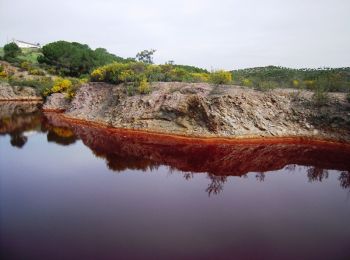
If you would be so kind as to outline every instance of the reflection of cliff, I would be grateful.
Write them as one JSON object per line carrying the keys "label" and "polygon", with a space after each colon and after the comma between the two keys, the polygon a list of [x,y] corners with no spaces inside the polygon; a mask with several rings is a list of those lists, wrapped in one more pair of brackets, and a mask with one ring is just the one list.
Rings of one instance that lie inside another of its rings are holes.
{"label": "reflection of cliff", "polygon": [[24,146],[27,141],[27,137],[23,135],[24,132],[29,131],[36,130],[40,130],[40,118],[41,118],[37,102],[0,102],[0,135],[9,134],[11,138],[11,145],[20,148]]}
{"label": "reflection of cliff", "polygon": [[56,114],[47,114],[48,122],[57,126],[71,127],[77,137],[83,141],[97,156],[106,158],[108,166],[114,170],[123,170],[127,168],[144,169],[165,165],[186,172],[205,172],[217,176],[226,176],[231,175],[242,176],[249,172],[263,172],[277,170],[292,164],[311,166],[317,169],[334,169],[342,171],[350,171],[350,147],[337,145],[308,143],[276,143],[272,144],[262,143],[218,143],[198,141],[189,141],[185,139],[162,137],[145,134],[137,134],[125,131],[121,132],[91,126],[69,123]]}
{"label": "reflection of cliff", "polygon": [[41,103],[35,102],[25,102],[21,101],[17,102],[11,101],[13,102],[0,102],[0,135],[4,135],[8,134],[11,138],[10,142],[12,146],[21,148],[27,143],[28,137],[24,133],[28,131],[47,132],[47,138],[49,142],[55,142],[59,144],[66,145],[74,143],[77,139],[71,129],[67,128],[57,127],[49,125],[42,125],[42,115],[38,105]]}
{"label": "reflection of cliff", "polygon": [[22,132],[26,131],[33,130],[40,128],[40,119],[39,112],[38,103],[32,102],[0,102],[0,134],[4,134],[18,132]]}

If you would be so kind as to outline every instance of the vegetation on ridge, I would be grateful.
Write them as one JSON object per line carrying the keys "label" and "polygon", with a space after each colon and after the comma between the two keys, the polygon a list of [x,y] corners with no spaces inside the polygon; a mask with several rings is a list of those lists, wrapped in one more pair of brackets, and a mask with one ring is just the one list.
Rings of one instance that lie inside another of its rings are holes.
{"label": "vegetation on ridge", "polygon": [[93,50],[88,45],[75,42],[59,41],[47,44],[40,49],[20,48],[14,43],[7,44],[0,51],[0,58],[8,62],[23,73],[19,74],[0,66],[0,80],[8,82],[13,85],[24,85],[36,88],[41,95],[47,95],[58,92],[65,92],[68,97],[72,97],[76,88],[81,84],[88,81],[105,82],[115,84],[124,83],[128,94],[140,93],[144,94],[150,91],[150,82],[206,82],[214,84],[232,84],[255,88],[261,90],[267,90],[275,88],[285,88],[306,89],[314,91],[314,98],[319,103],[325,103],[327,99],[327,92],[332,91],[350,92],[350,68],[324,69],[292,69],[272,66],[228,71],[219,70],[210,72],[205,69],[187,65],[177,65],[172,61],[158,65],[153,63],[153,56],[156,50],[144,50],[136,54],[135,58],[123,58],[110,53],[106,49],[100,48]]}

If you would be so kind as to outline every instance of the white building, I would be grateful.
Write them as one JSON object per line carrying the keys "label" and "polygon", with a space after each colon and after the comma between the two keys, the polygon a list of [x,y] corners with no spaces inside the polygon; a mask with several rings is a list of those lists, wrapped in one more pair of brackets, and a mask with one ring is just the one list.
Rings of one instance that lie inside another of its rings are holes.
{"label": "white building", "polygon": [[35,43],[30,43],[14,39],[13,38],[13,42],[17,44],[19,46],[17,47],[24,48],[41,48],[40,44],[39,43],[33,44]]}

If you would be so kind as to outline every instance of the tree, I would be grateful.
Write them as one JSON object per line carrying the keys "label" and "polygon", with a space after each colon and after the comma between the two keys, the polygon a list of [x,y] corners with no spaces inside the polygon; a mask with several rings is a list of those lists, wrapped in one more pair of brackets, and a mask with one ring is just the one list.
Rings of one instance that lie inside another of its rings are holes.
{"label": "tree", "polygon": [[125,62],[124,59],[113,54],[107,52],[107,50],[102,48],[97,48],[96,50],[92,50],[88,45],[75,42],[57,41],[46,45],[42,48],[43,56],[39,56],[38,59],[39,63],[44,63],[55,67],[61,74],[65,75],[74,76],[78,76],[89,73],[93,68],[114,62]]}
{"label": "tree", "polygon": [[153,64],[153,54],[157,51],[153,49],[149,50],[144,50],[138,53],[137,52],[136,58],[138,61],[148,64]]}
{"label": "tree", "polygon": [[21,50],[16,43],[12,42],[13,43],[6,44],[4,47],[4,59],[7,60],[16,58],[20,53],[21,55]]}

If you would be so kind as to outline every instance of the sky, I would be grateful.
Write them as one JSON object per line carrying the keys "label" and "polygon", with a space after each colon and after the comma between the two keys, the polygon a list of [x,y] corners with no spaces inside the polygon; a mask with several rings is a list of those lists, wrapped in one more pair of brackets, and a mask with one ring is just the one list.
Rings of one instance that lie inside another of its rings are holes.
{"label": "sky", "polygon": [[154,58],[155,63],[162,63],[172,60],[177,64],[188,64],[209,69],[233,69],[273,65],[296,68],[313,67],[350,67],[350,0],[206,0],[93,0],[0,0],[0,46],[13,38],[25,41],[45,44],[58,40],[75,41],[88,44],[92,48],[102,47],[115,54],[124,57],[135,57],[136,53],[145,49],[157,49]]}

